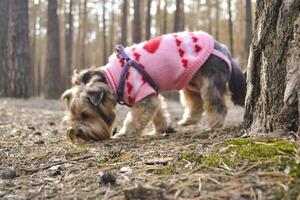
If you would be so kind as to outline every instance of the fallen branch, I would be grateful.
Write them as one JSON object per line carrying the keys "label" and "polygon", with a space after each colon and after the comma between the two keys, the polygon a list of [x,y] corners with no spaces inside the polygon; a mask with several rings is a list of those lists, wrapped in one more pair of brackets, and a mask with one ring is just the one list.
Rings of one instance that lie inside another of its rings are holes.
{"label": "fallen branch", "polygon": [[24,171],[26,175],[27,174],[33,174],[39,171],[45,170],[57,165],[59,165],[72,162],[81,160],[93,157],[93,155],[89,154],[81,156],[68,160],[65,160],[57,162],[47,165],[41,167],[33,168],[21,168],[20,171]]}

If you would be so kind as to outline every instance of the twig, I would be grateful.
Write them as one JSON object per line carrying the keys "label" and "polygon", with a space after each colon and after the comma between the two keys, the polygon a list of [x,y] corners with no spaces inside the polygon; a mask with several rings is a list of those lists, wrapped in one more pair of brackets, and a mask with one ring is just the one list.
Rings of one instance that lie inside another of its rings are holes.
{"label": "twig", "polygon": [[152,159],[144,161],[145,164],[147,165],[162,164],[167,164],[173,160],[173,158],[162,158],[160,159]]}
{"label": "twig", "polygon": [[20,170],[25,172],[27,174],[31,174],[35,173],[39,171],[48,169],[54,166],[63,164],[72,162],[81,160],[86,159],[94,156],[90,154],[87,155],[81,156],[68,160],[65,160],[57,162],[47,165],[41,167],[33,168],[21,168]]}

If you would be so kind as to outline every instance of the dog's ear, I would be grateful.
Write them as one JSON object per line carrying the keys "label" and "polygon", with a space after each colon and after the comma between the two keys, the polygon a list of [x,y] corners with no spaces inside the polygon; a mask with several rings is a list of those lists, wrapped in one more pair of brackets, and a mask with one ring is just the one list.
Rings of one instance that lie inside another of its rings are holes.
{"label": "dog's ear", "polygon": [[104,90],[92,91],[88,92],[87,96],[88,96],[89,101],[95,106],[97,106],[95,107],[99,106],[100,103],[102,103],[106,92],[108,91],[106,90],[102,89]]}
{"label": "dog's ear", "polygon": [[73,73],[72,80],[72,84],[75,85],[79,85],[80,83],[80,78],[81,80],[80,75],[77,69],[75,69]]}
{"label": "dog's ear", "polygon": [[73,90],[69,89],[67,90],[62,94],[61,99],[68,105],[72,97],[73,96],[72,91]]}

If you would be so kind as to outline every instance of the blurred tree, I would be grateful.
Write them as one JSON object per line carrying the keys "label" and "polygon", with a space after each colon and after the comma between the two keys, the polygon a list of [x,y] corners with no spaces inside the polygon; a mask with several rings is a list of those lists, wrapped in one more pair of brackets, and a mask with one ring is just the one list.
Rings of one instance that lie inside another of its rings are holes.
{"label": "blurred tree", "polygon": [[128,29],[127,25],[128,9],[128,4],[127,0],[123,0],[122,11],[121,28],[121,44],[125,46],[127,45],[127,41]]}
{"label": "blurred tree", "polygon": [[50,0],[52,1],[48,1],[48,10],[47,33],[47,59],[45,72],[44,79],[44,93],[46,98],[54,99],[59,97],[61,92],[63,91],[61,91],[60,82],[61,84],[60,75],[60,48],[59,31],[57,11],[57,1],[55,0]]}
{"label": "blurred tree", "polygon": [[140,11],[141,9],[140,4],[140,0],[134,0],[134,16],[132,34],[133,32],[133,41],[134,43],[138,43],[141,42],[142,37],[141,24],[141,15]]}
{"label": "blurred tree", "polygon": [[211,0],[206,0],[206,16],[207,20],[206,18],[207,22],[207,32],[210,34],[212,34],[212,14],[211,16],[212,11],[211,13],[212,9]]}
{"label": "blurred tree", "polygon": [[69,0],[68,4],[66,4],[65,15],[66,15],[65,20],[66,18],[65,29],[65,42],[66,60],[66,76],[65,78],[66,82],[66,87],[70,87],[71,82],[72,70],[72,62],[73,38],[73,16],[72,12],[73,8],[73,0]]}
{"label": "blurred tree", "polygon": [[251,4],[251,0],[246,0],[245,5],[246,14],[245,17],[245,47],[246,53],[245,51],[246,58],[248,57],[250,45],[252,40],[252,13]]}
{"label": "blurred tree", "polygon": [[151,36],[151,6],[152,0],[147,0],[147,9],[146,24],[146,40],[148,40]]}
{"label": "blurred tree", "polygon": [[8,95],[14,97],[28,97],[32,95],[32,71],[30,63],[29,37],[28,4],[28,0],[19,1],[17,0],[10,0],[9,5],[9,11],[8,44],[9,52],[8,63],[9,69],[8,73],[9,83],[9,88]]}
{"label": "blurred tree", "polygon": [[[111,10],[110,25],[110,35],[109,33],[110,41],[110,48],[109,53],[112,53],[114,50],[114,46],[115,46],[114,42],[115,34],[115,10],[113,9]],[[114,8],[115,4],[115,0],[112,0],[111,3],[111,7]]]}
{"label": "blurred tree", "polygon": [[103,51],[102,49],[103,53],[103,64],[105,64],[107,60],[107,46],[106,31],[106,12],[105,12],[106,10],[105,5],[106,1],[104,0],[102,0],[102,19],[103,35]]}
{"label": "blurred tree", "polygon": [[[252,132],[260,133],[263,132],[271,132],[275,131],[281,133],[286,133],[290,131],[300,133],[300,119],[299,115],[300,111],[300,73],[299,69],[300,57],[299,53],[300,49],[299,43],[300,39],[300,17],[299,12],[300,4],[300,0],[280,1],[276,1],[262,0],[257,2],[253,40],[251,45],[247,73],[247,95],[244,120],[245,125]],[[288,195],[285,199],[291,199]]]}
{"label": "blurred tree", "polygon": [[81,39],[80,46],[81,50],[80,57],[80,68],[83,69],[87,67],[86,64],[86,56],[85,52],[86,50],[85,45],[87,30],[87,0],[84,0],[83,3],[83,12],[80,25],[81,27]]}
{"label": "blurred tree", "polygon": [[168,7],[168,0],[165,0],[164,8],[163,23],[163,34],[166,34],[167,33],[167,29],[168,15],[167,9]]}
{"label": "blurred tree", "polygon": [[1,97],[9,95],[8,94],[9,88],[8,69],[9,71],[8,64],[8,42],[7,44],[8,37],[8,33],[9,13],[9,0],[0,0],[0,25],[1,29],[0,34],[0,74],[1,72],[0,81],[0,95]]}
{"label": "blurred tree", "polygon": [[227,0],[228,10],[228,16],[229,16],[228,20],[229,38],[229,48],[232,55],[234,55],[234,51],[233,36],[233,28],[232,19],[232,15],[231,0]]}
{"label": "blurred tree", "polygon": [[32,72],[32,81],[33,85],[32,91],[32,95],[37,95],[37,75],[38,77],[37,70],[38,72],[37,67],[38,67],[35,61],[36,61],[36,52],[37,46],[36,48],[37,37],[36,28],[37,24],[37,20],[38,4],[39,2],[35,3],[34,3],[32,8],[30,9],[32,10],[30,19],[28,20],[31,21],[32,21],[32,25],[30,28],[29,32],[31,32],[30,45],[30,52],[31,50],[30,56]]}
{"label": "blurred tree", "polygon": [[183,31],[184,29],[184,14],[183,16],[184,10],[184,0],[176,0],[176,6],[174,22],[174,27],[173,31],[176,32]]}
{"label": "blurred tree", "polygon": [[215,0],[216,13],[215,20],[215,39],[218,40],[219,40],[219,30],[220,14],[220,0]]}

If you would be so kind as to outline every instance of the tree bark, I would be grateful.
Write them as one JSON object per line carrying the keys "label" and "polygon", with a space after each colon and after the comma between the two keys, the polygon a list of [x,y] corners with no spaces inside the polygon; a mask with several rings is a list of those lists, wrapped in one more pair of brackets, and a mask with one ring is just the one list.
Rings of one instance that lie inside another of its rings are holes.
{"label": "tree bark", "polygon": [[8,65],[9,67],[8,76],[10,85],[8,95],[14,97],[28,97],[31,95],[32,81],[31,77],[32,71],[30,64],[29,36],[28,7],[28,0],[19,1],[17,0],[10,0],[9,11],[8,45],[9,51]]}
{"label": "tree bark", "polygon": [[69,0],[69,4],[65,5],[67,6],[66,13],[66,26],[65,41],[66,45],[65,43],[66,50],[65,48],[66,54],[66,75],[65,80],[66,78],[65,84],[68,89],[71,85],[72,67],[72,62],[73,38],[73,16],[72,12],[73,8],[73,0]]}
{"label": "tree bark", "polygon": [[46,98],[55,99],[59,97],[61,92],[60,82],[60,46],[58,21],[57,10],[57,1],[55,0],[50,0],[52,1],[48,1],[48,11],[47,34],[47,61],[44,78],[45,96]]}
{"label": "tree bark", "polygon": [[299,131],[300,91],[299,85],[300,75],[299,67],[300,59],[299,51],[300,33],[300,17],[299,13],[300,7],[300,0],[292,0],[288,1],[280,0],[274,1],[262,0],[257,1],[254,34],[249,57],[247,73],[247,92],[244,121],[246,128],[254,132],[287,131]]}
{"label": "tree bark", "polygon": [[229,17],[228,19],[228,23],[229,39],[229,48],[231,52],[232,55],[234,55],[234,51],[233,36],[233,30],[232,15],[231,0],[227,0],[228,12]]}
{"label": "tree bark", "polygon": [[146,23],[146,40],[150,39],[151,35],[151,6],[152,0],[147,0],[147,8]]}
{"label": "tree bark", "polygon": [[134,12],[133,29],[133,41],[134,43],[138,43],[141,42],[142,37],[141,26],[141,22],[140,18],[141,20],[140,5],[140,0],[134,0]]}
{"label": "tree bark", "polygon": [[125,46],[127,45],[127,36],[128,30],[127,25],[128,9],[128,4],[127,0],[123,0],[122,11],[121,28],[121,44]]}
{"label": "tree bark", "polygon": [[251,4],[251,0],[246,0],[245,3],[245,12],[246,10],[245,19],[245,49],[245,53],[246,57],[248,57],[250,45],[252,40],[252,13]]}
{"label": "tree bark", "polygon": [[0,74],[1,72],[0,79],[0,95],[1,97],[9,95],[8,94],[9,89],[8,70],[8,42],[7,44],[8,36],[9,14],[9,0],[0,0],[0,25],[1,29],[0,34]]}

